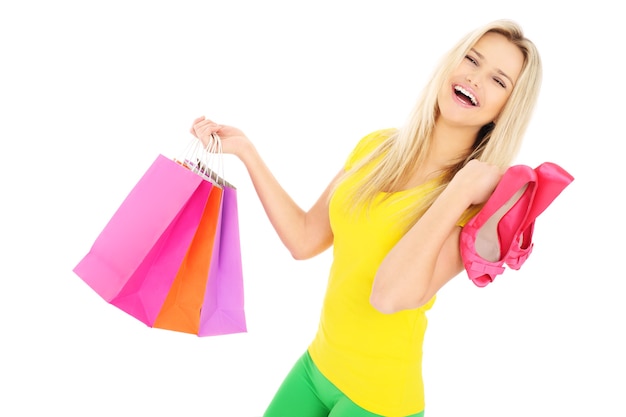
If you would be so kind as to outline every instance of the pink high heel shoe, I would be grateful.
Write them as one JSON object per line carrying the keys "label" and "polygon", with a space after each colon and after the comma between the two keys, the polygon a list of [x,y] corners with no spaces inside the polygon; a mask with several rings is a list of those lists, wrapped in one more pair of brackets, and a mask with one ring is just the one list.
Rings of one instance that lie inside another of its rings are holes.
{"label": "pink high heel shoe", "polygon": [[460,253],[468,276],[478,287],[484,287],[493,281],[496,276],[504,272],[504,264],[512,244],[517,240],[522,231],[531,208],[537,186],[537,173],[527,165],[514,165],[507,169],[490,197],[479,212],[465,224],[461,232],[460,239]]}
{"label": "pink high heel shoe", "polygon": [[551,162],[546,162],[536,167],[535,171],[537,175],[537,187],[534,199],[528,215],[522,228],[522,233],[516,239],[509,252],[506,256],[505,263],[512,269],[519,270],[531,253],[534,245],[532,239],[534,228],[535,220],[574,179],[572,175],[556,164]]}

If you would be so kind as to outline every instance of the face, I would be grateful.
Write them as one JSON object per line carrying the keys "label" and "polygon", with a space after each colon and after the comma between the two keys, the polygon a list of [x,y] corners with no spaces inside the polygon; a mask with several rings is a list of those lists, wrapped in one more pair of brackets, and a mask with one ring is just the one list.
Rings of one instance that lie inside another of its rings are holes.
{"label": "face", "polygon": [[472,47],[461,63],[453,72],[438,94],[438,102],[440,110],[440,117],[446,122],[454,126],[479,129],[486,124],[496,120],[511,94],[521,72],[524,58],[519,48],[507,40],[503,35],[495,33],[487,33]]}

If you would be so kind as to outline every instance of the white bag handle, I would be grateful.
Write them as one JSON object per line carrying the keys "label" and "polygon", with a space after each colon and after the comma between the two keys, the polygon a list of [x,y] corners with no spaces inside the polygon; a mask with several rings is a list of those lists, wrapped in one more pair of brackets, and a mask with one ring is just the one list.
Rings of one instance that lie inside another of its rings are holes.
{"label": "white bag handle", "polygon": [[205,149],[209,155],[209,163],[204,166],[202,170],[215,184],[221,187],[226,186],[233,189],[237,187],[225,180],[223,155],[221,138],[215,133],[211,135],[211,140]]}
{"label": "white bag handle", "polygon": [[191,170],[219,187],[227,186],[231,188],[236,188],[224,179],[224,167],[222,145],[220,137],[213,132],[206,147],[203,147],[201,141],[195,137],[190,141],[178,162],[186,166]]}

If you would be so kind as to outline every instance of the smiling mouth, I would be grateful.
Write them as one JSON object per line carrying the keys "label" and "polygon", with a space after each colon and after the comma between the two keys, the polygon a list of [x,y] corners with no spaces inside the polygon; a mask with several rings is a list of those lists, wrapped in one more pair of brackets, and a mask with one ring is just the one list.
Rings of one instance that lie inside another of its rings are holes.
{"label": "smiling mouth", "polygon": [[454,91],[457,97],[458,97],[464,102],[470,105],[474,106],[478,106],[478,102],[474,95],[462,87],[457,85],[458,86],[454,86]]}

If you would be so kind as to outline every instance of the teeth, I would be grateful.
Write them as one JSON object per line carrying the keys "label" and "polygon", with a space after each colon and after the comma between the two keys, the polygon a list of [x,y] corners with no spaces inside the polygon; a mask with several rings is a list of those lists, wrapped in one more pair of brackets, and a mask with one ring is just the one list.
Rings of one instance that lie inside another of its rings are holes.
{"label": "teeth", "polygon": [[477,105],[477,101],[475,97],[468,91],[463,88],[464,87],[459,86],[455,86],[455,90],[460,92],[466,96],[470,99],[473,105]]}

